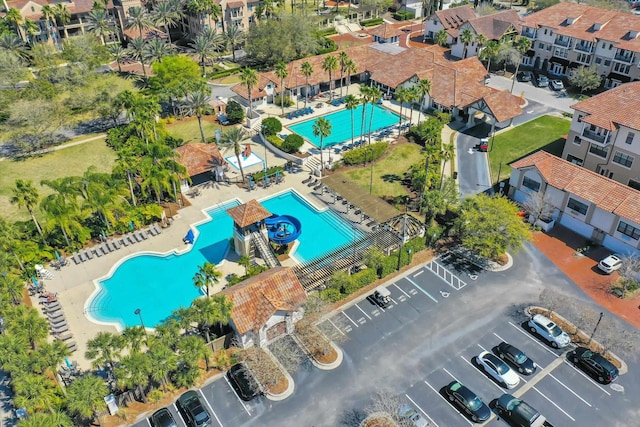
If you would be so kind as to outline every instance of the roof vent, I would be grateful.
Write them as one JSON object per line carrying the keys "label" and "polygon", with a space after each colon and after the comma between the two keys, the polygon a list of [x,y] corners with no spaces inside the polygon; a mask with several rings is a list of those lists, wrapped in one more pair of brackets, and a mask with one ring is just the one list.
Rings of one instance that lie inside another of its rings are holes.
{"label": "roof vent", "polygon": [[605,24],[599,23],[597,23],[597,22],[593,24],[593,28],[596,32],[597,31],[601,30],[604,25]]}
{"label": "roof vent", "polygon": [[577,19],[578,18],[572,17],[567,17],[565,21],[566,26],[567,25],[571,25],[574,24]]}

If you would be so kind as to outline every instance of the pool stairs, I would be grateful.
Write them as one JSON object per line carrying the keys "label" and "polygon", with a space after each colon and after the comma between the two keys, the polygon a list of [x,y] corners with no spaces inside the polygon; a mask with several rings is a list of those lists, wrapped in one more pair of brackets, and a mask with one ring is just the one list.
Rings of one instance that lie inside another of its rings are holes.
{"label": "pool stairs", "polygon": [[281,265],[271,247],[264,239],[262,235],[258,232],[251,232],[251,241],[259,253],[261,257],[270,268],[276,267]]}

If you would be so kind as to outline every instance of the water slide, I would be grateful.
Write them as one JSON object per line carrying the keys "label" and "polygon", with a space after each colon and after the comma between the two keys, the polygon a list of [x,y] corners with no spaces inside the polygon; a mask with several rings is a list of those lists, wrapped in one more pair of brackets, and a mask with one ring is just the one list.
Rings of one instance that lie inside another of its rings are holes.
{"label": "water slide", "polygon": [[264,220],[267,227],[269,240],[279,245],[284,245],[295,241],[300,235],[302,231],[301,223],[297,218],[287,215],[277,215],[275,214]]}

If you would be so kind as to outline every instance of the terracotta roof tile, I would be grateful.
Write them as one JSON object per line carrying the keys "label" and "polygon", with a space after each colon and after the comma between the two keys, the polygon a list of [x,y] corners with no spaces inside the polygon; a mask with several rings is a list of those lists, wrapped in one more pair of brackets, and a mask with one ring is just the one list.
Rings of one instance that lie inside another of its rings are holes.
{"label": "terracotta roof tile", "polygon": [[640,82],[632,82],[617,87],[572,105],[572,109],[589,114],[582,119],[587,123],[592,124],[608,130],[616,130],[619,124],[633,129],[640,130],[640,93]]}
{"label": "terracotta roof tile", "polygon": [[508,91],[491,90],[493,91],[488,95],[483,97],[484,100],[491,112],[498,122],[502,122],[518,116],[522,113],[522,106],[525,101],[521,98],[512,94]]}
{"label": "terracotta roof tile", "polygon": [[[92,10],[94,2],[93,0],[75,0],[68,2],[63,2],[52,0],[7,0],[7,6],[10,8],[15,8],[21,11],[23,17],[33,20],[37,20],[42,17],[41,10],[42,6],[47,5],[54,6],[58,3],[63,3],[66,7],[68,12],[73,15],[83,13],[87,13]],[[106,5],[106,9],[110,10],[114,8],[113,1],[109,0]],[[26,7],[30,5],[32,7]]]}
{"label": "terracotta roof tile", "polygon": [[599,208],[640,224],[640,191],[636,190],[560,158],[543,151],[539,151],[511,164],[512,168],[519,169],[533,167],[537,169],[548,184],[561,190],[566,191],[597,205]]}
{"label": "terracotta roof tile", "polygon": [[504,11],[475,18],[468,21],[477,34],[483,34],[490,40],[499,40],[512,25],[519,34],[521,31],[522,21],[515,9],[511,9]]}
{"label": "terracotta roof tile", "polygon": [[368,30],[367,33],[373,36],[376,36],[384,39],[388,39],[395,36],[400,36],[404,33],[399,29],[391,25],[385,23]]}
{"label": "terracotta roof tile", "polygon": [[203,173],[211,171],[213,167],[226,164],[226,163],[215,144],[189,143],[176,148],[175,151],[179,156],[178,162],[186,168],[189,176],[194,176]]}
{"label": "terracotta roof tile", "polygon": [[246,203],[229,209],[226,211],[232,218],[237,225],[241,227],[246,227],[256,223],[272,215],[272,214],[263,207],[260,203],[253,199]]}
{"label": "terracotta roof tile", "polygon": [[462,7],[448,8],[450,9],[436,11],[435,14],[439,20],[442,24],[445,30],[453,29],[457,29],[461,25],[466,22],[472,19],[476,18],[476,14],[470,6],[460,6]]}
{"label": "terracotta roof tile", "polygon": [[307,300],[307,296],[297,277],[291,268],[281,267],[276,267],[244,281],[221,292],[229,297],[233,303],[231,320],[237,332],[243,334],[252,331],[257,331],[278,311],[295,311]]}

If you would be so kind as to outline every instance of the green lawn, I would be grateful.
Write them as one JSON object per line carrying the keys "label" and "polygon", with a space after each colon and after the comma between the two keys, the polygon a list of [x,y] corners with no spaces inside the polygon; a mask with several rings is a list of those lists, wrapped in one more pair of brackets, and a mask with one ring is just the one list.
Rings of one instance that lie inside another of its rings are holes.
{"label": "green lawn", "polygon": [[[166,128],[170,135],[175,137],[184,139],[184,143],[195,142],[201,142],[201,137],[197,118],[193,117],[189,117],[175,122],[171,124],[166,125]],[[224,131],[225,127],[220,125],[216,122],[214,116],[205,116],[202,120],[205,137],[206,139],[215,137],[215,129],[221,129]]]}
{"label": "green lawn", "polygon": [[[44,179],[50,180],[67,176],[81,176],[89,166],[95,165],[99,171],[110,172],[113,166],[116,157],[114,152],[106,146],[104,138],[71,147],[62,149],[36,157],[19,160],[8,160],[0,161],[0,167],[2,171],[0,175],[0,216],[11,221],[29,219],[26,209],[20,209],[8,202],[16,179],[23,179],[33,181],[42,198],[52,192],[48,188],[40,186],[40,181]],[[41,214],[38,209],[37,214]]]}
{"label": "green lawn", "polygon": [[[390,147],[391,153],[386,157],[374,163],[373,172],[373,194],[380,196],[398,196],[408,194],[406,189],[402,186],[401,181],[405,173],[411,165],[419,161],[421,157],[421,146],[411,143],[406,143]],[[366,166],[344,172],[345,176],[350,180],[356,183],[365,190],[369,191],[370,173],[370,167]]]}
{"label": "green lawn", "polygon": [[523,124],[503,133],[496,135],[489,156],[492,184],[497,183],[498,173],[500,169],[500,180],[508,179],[512,169],[507,165],[540,149],[555,155],[561,156],[565,142],[561,137],[568,134],[571,120],[552,116],[543,116]]}

